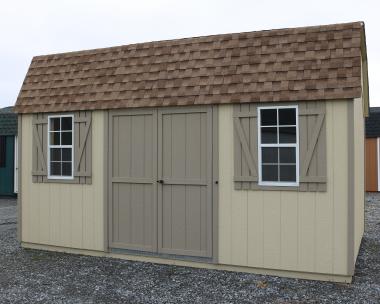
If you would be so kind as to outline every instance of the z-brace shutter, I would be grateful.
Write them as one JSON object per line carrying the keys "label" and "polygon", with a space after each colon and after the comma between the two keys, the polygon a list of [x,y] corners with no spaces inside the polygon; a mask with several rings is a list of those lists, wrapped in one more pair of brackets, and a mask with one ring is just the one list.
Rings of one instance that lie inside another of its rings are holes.
{"label": "z-brace shutter", "polygon": [[234,126],[234,184],[236,190],[242,190],[246,189],[255,190],[288,190],[309,191],[313,192],[318,191],[326,191],[327,180],[326,175],[327,168],[326,159],[326,149],[325,102],[320,101],[318,102],[311,102],[271,104],[272,106],[291,105],[298,104],[299,110],[299,154],[300,162],[299,166],[300,180],[299,187],[287,187],[275,186],[267,187],[258,185],[258,146],[257,103],[234,105],[234,112],[233,116]]}
{"label": "z-brace shutter", "polygon": [[326,191],[327,185],[327,179],[326,138],[326,125],[325,121],[326,111],[326,106],[325,102],[319,101],[317,102],[305,102],[299,104],[299,139],[300,143],[299,147],[300,163],[300,180],[299,191]]}
{"label": "z-brace shutter", "polygon": [[[33,114],[33,139],[32,158],[33,156],[32,170],[33,182],[41,183],[42,182],[67,183],[92,184],[92,178],[92,120],[91,111],[80,111],[74,113],[74,129],[73,133],[74,137],[74,180],[62,179],[47,180],[47,163],[48,143],[47,139],[48,114]],[[56,113],[53,115],[60,115]]]}
{"label": "z-brace shutter", "polygon": [[238,104],[234,105],[234,112],[233,116],[234,128],[234,182],[236,190],[245,189],[251,189],[253,190],[258,188],[258,167],[257,148],[258,150],[257,141],[257,104],[251,103],[253,104]]}
{"label": "z-brace shutter", "polygon": [[91,111],[81,111],[75,113],[74,118],[74,176],[77,183],[84,184],[91,184],[92,182],[91,175],[92,177],[92,122]]}
{"label": "z-brace shutter", "polygon": [[34,114],[32,121],[32,181],[35,183],[41,183],[47,181],[47,125],[48,123],[47,118],[47,114],[41,113],[43,114]]}

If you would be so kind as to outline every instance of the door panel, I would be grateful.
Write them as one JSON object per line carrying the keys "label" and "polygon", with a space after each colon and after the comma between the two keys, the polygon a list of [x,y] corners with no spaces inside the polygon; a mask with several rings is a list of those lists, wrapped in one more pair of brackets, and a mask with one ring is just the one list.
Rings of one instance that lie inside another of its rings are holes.
{"label": "door panel", "polygon": [[212,130],[211,109],[204,107],[195,108],[171,109],[160,109],[158,115],[158,175],[162,183],[158,188],[158,248],[159,252],[172,254],[211,257],[212,251],[212,243],[211,239],[212,229],[212,196],[211,192],[212,166],[211,162],[212,148]]}
{"label": "door panel", "polygon": [[157,246],[156,211],[156,178],[157,174],[156,163],[156,125],[157,123],[155,110],[148,111],[133,110],[124,112],[116,111],[110,113],[110,137],[112,150],[110,180],[111,184],[110,191],[111,199],[110,238],[110,247],[149,251],[155,251]]}

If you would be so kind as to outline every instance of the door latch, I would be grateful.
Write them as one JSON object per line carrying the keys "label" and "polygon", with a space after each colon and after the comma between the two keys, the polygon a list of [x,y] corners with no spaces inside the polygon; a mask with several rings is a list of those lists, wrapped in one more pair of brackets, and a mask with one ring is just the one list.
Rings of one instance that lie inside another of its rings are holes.
{"label": "door latch", "polygon": [[164,182],[164,180],[160,179],[162,180],[157,180],[158,183],[163,184]]}

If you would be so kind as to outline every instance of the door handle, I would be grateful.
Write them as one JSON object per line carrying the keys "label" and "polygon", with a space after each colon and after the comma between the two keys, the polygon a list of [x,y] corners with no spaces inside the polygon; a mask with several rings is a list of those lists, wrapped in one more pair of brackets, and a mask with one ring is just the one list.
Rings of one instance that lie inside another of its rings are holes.
{"label": "door handle", "polygon": [[163,184],[164,184],[164,180],[160,179],[162,180],[157,180],[158,183]]}

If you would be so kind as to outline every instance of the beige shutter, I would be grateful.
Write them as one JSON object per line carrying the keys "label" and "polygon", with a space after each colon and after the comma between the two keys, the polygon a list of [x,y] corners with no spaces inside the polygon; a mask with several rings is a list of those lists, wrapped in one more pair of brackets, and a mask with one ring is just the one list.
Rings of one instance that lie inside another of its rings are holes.
{"label": "beige shutter", "polygon": [[299,139],[300,143],[299,147],[300,161],[300,182],[299,191],[326,191],[327,181],[326,138],[326,126],[325,122],[326,108],[325,102],[318,101],[320,102],[305,102],[299,104]]}
{"label": "beige shutter", "polygon": [[77,183],[84,184],[92,184],[91,174],[92,175],[92,123],[91,111],[79,111],[74,114],[74,176]]}
{"label": "beige shutter", "polygon": [[47,177],[47,114],[34,114],[32,121],[32,132],[33,136],[32,145],[32,179],[34,183],[40,183],[46,181]]}
{"label": "beige shutter", "polygon": [[257,104],[252,103],[250,104],[238,104],[234,105],[234,115],[233,119],[234,123],[234,182],[236,190],[245,189],[256,189],[258,181],[257,140]]}
{"label": "beige shutter", "polygon": [[[278,187],[264,187],[258,186],[258,146],[257,108],[258,104],[240,104],[234,105],[234,182],[236,190],[245,189],[280,190],[319,191],[326,191],[326,138],[325,115],[325,102],[303,102],[298,104],[299,108],[299,132],[300,184],[298,188],[294,187],[290,188]],[[285,105],[284,103],[276,104],[269,105]],[[295,105],[286,103],[286,105]]]}

